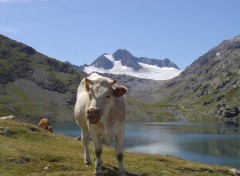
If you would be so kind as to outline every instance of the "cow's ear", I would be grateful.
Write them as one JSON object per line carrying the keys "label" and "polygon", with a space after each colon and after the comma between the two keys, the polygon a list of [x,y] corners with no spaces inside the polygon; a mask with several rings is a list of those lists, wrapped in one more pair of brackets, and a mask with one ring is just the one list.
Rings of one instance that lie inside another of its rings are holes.
{"label": "cow's ear", "polygon": [[111,84],[113,85],[117,82],[114,78],[114,80],[112,80]]}
{"label": "cow's ear", "polygon": [[93,81],[89,79],[86,77],[85,80],[85,87],[88,92],[93,84]]}
{"label": "cow's ear", "polygon": [[114,87],[113,94],[113,95],[117,97],[121,97],[123,95],[127,92],[127,88],[123,86],[119,86],[115,88]]}

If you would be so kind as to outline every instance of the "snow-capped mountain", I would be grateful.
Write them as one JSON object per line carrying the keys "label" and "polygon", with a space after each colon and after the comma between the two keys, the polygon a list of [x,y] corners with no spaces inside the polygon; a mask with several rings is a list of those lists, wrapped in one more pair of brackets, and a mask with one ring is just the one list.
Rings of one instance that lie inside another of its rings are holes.
{"label": "snow-capped mountain", "polygon": [[124,49],[118,49],[113,55],[105,54],[104,54],[99,57],[90,65],[85,65],[82,67],[84,72],[88,73],[89,74],[93,72],[105,73],[116,74],[124,74],[128,75],[145,79],[162,80],[170,79],[179,75],[181,71],[177,66],[176,64],[172,63],[169,59],[159,60],[155,59],[151,59],[144,57],[139,57],[141,58],[134,57],[131,53]]}

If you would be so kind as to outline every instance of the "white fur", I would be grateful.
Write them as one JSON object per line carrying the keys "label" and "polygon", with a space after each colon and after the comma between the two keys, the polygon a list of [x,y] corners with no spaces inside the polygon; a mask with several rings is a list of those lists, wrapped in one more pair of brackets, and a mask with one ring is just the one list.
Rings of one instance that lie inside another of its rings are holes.
{"label": "white fur", "polygon": [[[101,153],[102,149],[101,141],[101,137],[105,138],[106,141],[110,141],[114,137],[116,141],[115,154],[118,160],[118,165],[120,174],[126,176],[126,173],[122,161],[118,159],[123,152],[123,146],[125,131],[125,124],[126,104],[125,95],[118,97],[111,94],[111,98],[106,98],[112,91],[115,87],[111,87],[112,80],[106,77],[103,77],[93,72],[87,79],[93,81],[98,81],[91,86],[89,91],[86,88],[86,83],[85,79],[82,80],[78,88],[77,95],[77,99],[74,112],[77,123],[82,130],[82,137],[84,148],[84,162],[87,164],[91,163],[88,147],[90,135],[93,141],[95,153],[95,166],[94,173],[98,175],[102,172],[101,160],[100,156],[97,156],[96,153]],[[88,122],[87,115],[87,111],[90,107],[93,108],[98,108],[102,110],[102,114],[101,119],[97,124],[92,124]],[[93,98],[89,99],[89,92],[95,94],[94,95]]]}

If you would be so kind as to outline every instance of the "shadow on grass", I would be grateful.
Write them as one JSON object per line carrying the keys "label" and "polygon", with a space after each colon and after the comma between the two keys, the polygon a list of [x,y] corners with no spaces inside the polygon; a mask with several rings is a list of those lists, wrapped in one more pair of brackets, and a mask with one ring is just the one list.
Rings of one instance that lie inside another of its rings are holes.
{"label": "shadow on grass", "polygon": [[[117,176],[119,175],[118,168],[114,167],[110,168],[110,166],[107,167],[103,166],[103,171],[102,176]],[[144,173],[137,173],[131,172],[127,172],[127,176],[148,176],[148,174]]]}

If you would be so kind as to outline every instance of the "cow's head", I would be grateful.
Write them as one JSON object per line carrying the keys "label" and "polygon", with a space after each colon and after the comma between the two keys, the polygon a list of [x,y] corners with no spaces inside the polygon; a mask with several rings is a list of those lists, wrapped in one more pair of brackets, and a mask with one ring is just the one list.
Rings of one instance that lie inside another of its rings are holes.
{"label": "cow's head", "polygon": [[116,80],[112,80],[107,78],[99,78],[95,80],[90,80],[89,78],[85,78],[85,86],[87,93],[88,91],[89,100],[88,109],[86,110],[87,118],[91,124],[95,124],[99,122],[101,118],[105,117],[106,119],[109,115],[113,104],[113,99],[116,97],[120,97],[126,93],[127,92],[127,88],[123,86],[113,86],[116,82]]}

